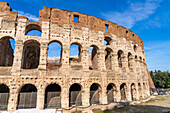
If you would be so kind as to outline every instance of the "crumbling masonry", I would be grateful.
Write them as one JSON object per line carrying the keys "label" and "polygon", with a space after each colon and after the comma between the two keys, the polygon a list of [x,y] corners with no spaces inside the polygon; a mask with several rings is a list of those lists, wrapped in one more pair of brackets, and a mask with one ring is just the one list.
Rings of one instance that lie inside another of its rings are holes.
{"label": "crumbling masonry", "polygon": [[[39,12],[39,22],[30,22],[25,16],[17,16],[17,12],[13,12],[7,2],[0,2],[0,109],[3,110],[13,111],[22,108],[36,108],[40,109],[51,108],[63,108],[67,109],[72,107],[79,106],[85,107],[92,105],[108,104],[116,102],[127,102],[141,100],[150,97],[149,74],[147,68],[145,57],[143,42],[137,35],[128,29],[116,24],[99,18],[84,14],[55,8],[45,7]],[[53,42],[58,42],[62,47],[60,60],[57,60],[58,63],[47,61],[48,45]],[[79,46],[79,56],[75,58],[70,58],[69,54],[70,52],[70,45],[75,44]],[[41,32],[41,36],[28,36],[27,33],[33,30],[37,30]],[[15,39],[15,53],[10,45],[9,39]],[[92,53],[89,57],[89,47],[93,47]],[[73,62],[71,59],[79,59]],[[107,44],[103,44],[105,40]]]}

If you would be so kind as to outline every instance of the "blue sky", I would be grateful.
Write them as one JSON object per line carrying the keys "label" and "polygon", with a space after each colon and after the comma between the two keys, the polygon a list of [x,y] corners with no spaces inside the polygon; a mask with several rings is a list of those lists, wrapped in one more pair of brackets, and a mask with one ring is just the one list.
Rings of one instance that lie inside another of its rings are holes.
{"label": "blue sky", "polygon": [[108,20],[121,25],[127,28],[128,28],[140,36],[144,43],[145,48],[146,58],[149,70],[153,70],[158,69],[163,71],[170,70],[170,0],[106,0],[108,1],[102,0],[48,0],[2,0],[0,1],[8,2],[11,7],[12,7],[13,11],[18,11],[18,15],[22,15],[26,16],[32,21],[38,21],[39,12],[43,7],[44,6],[57,8],[69,10],[83,13],[101,18]]}

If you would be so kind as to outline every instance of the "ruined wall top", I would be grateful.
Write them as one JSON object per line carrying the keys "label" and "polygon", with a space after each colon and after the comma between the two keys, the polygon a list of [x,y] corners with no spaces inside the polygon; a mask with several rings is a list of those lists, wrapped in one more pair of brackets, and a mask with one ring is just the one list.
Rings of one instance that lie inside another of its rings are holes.
{"label": "ruined wall top", "polygon": [[[69,25],[72,27],[80,28],[84,27],[89,28],[89,30],[97,31],[101,31],[105,33],[105,36],[111,36],[111,34],[113,34],[121,38],[126,38],[126,40],[130,40],[133,41],[134,44],[138,44],[138,46],[141,46],[144,51],[144,47],[143,42],[138,35],[137,35],[128,29],[124,27],[109,21],[92,16],[76,12],[60,9],[47,7],[43,7],[43,8],[39,13],[39,23],[41,26],[41,22],[43,21],[50,22],[50,24],[64,25],[65,24]],[[3,17],[3,20],[15,21],[18,19],[22,18],[26,18],[27,17],[19,16],[21,17],[17,17],[17,12],[15,12],[11,11],[11,7],[9,6],[7,2],[0,2],[0,12],[2,12],[0,16],[1,17]],[[78,23],[76,22],[74,22],[74,16],[78,16]],[[105,32],[105,25],[109,26],[107,32]]]}

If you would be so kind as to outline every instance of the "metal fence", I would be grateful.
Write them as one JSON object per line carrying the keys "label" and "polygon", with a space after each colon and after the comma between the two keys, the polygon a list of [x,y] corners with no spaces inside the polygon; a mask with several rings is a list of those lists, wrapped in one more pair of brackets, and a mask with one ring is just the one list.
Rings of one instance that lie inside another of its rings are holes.
{"label": "metal fence", "polygon": [[8,105],[9,93],[0,93],[0,110],[7,110]]}
{"label": "metal fence", "polygon": [[82,104],[82,100],[81,91],[71,91],[70,94],[70,106],[74,106],[73,105],[77,106],[81,106]]}
{"label": "metal fence", "polygon": [[114,97],[113,90],[108,90],[107,93],[107,99],[109,104],[114,102]]}
{"label": "metal fence", "polygon": [[25,92],[23,93],[19,93],[18,104],[17,108],[19,109],[32,108],[36,108],[37,94],[37,92]]}
{"label": "metal fence", "polygon": [[90,104],[99,104],[99,90],[95,90],[97,91],[90,91]]}
{"label": "metal fence", "polygon": [[61,92],[46,92],[46,101],[44,105],[44,108],[60,108],[61,106],[61,95],[60,97]]}

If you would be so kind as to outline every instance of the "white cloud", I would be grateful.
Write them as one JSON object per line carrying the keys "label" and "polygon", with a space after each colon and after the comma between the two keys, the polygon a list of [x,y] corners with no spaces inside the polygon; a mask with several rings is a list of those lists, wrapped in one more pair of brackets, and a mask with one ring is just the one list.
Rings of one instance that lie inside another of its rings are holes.
{"label": "white cloud", "polygon": [[18,16],[24,16],[28,18],[29,20],[36,21],[37,22],[39,18],[34,15],[30,14],[31,13],[26,13],[22,11],[18,10],[13,10],[17,12],[18,12]]}
{"label": "white cloud", "polygon": [[[145,51],[147,63],[148,65],[148,69],[151,70],[161,70],[163,71],[170,70],[170,59],[169,61],[170,55],[170,45],[169,47],[170,43],[170,40],[166,41],[158,41],[146,42],[145,45],[146,45]],[[146,48],[150,48],[148,49],[146,49]]]}
{"label": "white cloud", "polygon": [[132,28],[138,20],[139,21],[144,20],[148,18],[149,18],[150,14],[151,16],[159,6],[159,3],[163,0],[147,0],[144,2],[139,2],[129,3],[130,5],[128,9],[123,12],[114,12],[102,13],[103,16],[108,20],[116,23],[128,28]]}

